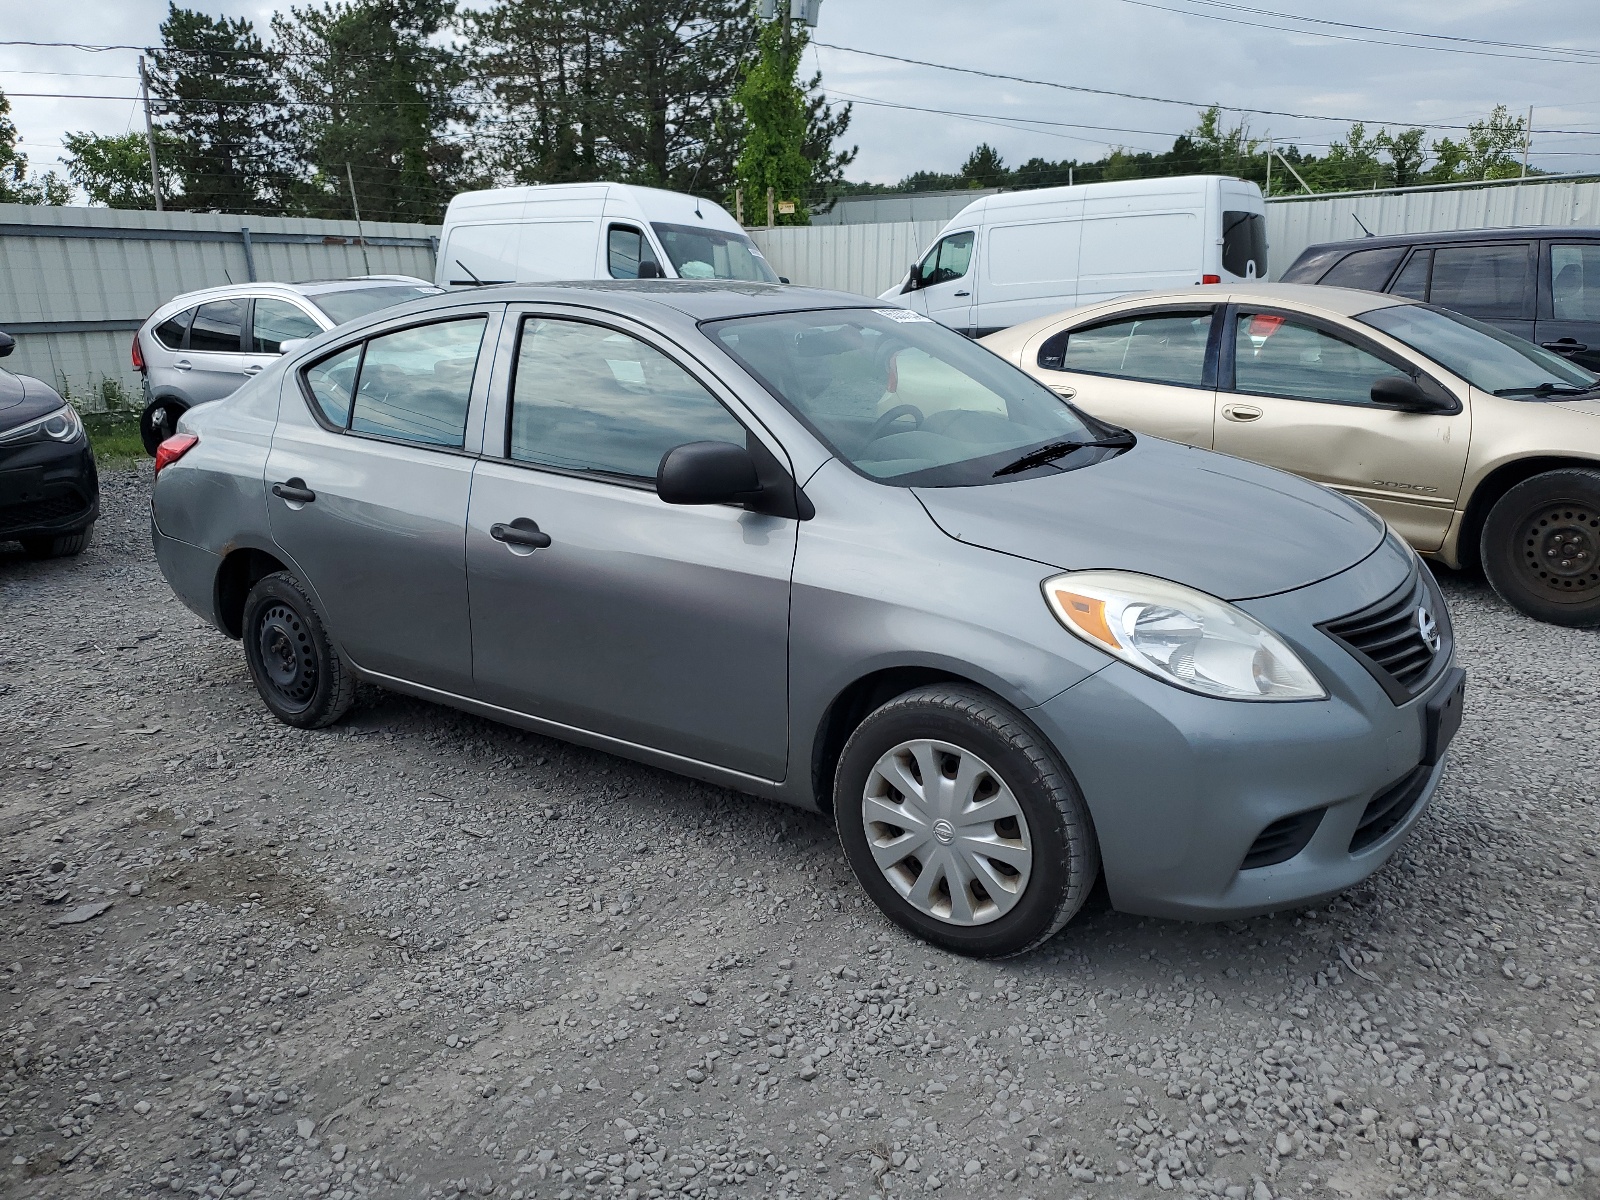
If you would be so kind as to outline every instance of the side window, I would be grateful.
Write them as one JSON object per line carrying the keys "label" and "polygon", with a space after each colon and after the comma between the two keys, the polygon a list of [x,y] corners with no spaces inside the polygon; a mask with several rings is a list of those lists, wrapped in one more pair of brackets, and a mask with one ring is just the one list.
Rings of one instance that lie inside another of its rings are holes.
{"label": "side window", "polygon": [[201,352],[240,352],[244,321],[245,302],[241,300],[222,300],[203,304],[196,310],[190,329],[188,350]]}
{"label": "side window", "polygon": [[969,269],[975,237],[974,232],[968,231],[951,235],[940,240],[924,259],[921,265],[922,286],[926,287],[944,283],[963,277]]}
{"label": "side window", "polygon": [[656,262],[655,254],[641,230],[630,226],[611,225],[607,237],[608,269],[612,278],[627,279],[638,279],[641,262]]}
{"label": "side window", "polygon": [[322,332],[321,328],[309,315],[292,303],[276,298],[258,297],[254,303],[250,344],[250,352],[260,354],[280,354],[283,341],[313,337]]}
{"label": "side window", "polygon": [[1511,319],[1531,316],[1527,303],[1531,278],[1527,244],[1484,244],[1442,247],[1435,250],[1430,297],[1432,303],[1465,315],[1486,319]]}
{"label": "side window", "polygon": [[1393,294],[1420,301],[1425,301],[1427,297],[1429,275],[1433,252],[1429,249],[1420,249],[1415,251],[1395,279],[1388,291]]}
{"label": "side window", "polygon": [[153,330],[154,337],[167,349],[176,350],[184,348],[184,339],[195,310],[191,308],[170,317]]}
{"label": "side window", "polygon": [[1319,281],[1322,285],[1373,291],[1381,291],[1395,267],[1407,251],[1405,246],[1360,250],[1346,256]]}
{"label": "side window", "polygon": [[573,320],[530,318],[523,323],[511,405],[510,457],[517,461],[653,481],[664,453],[689,441],[714,440],[746,444],[746,431],[709,392],[665,355],[625,333]]}
{"label": "side window", "polygon": [[1553,315],[1558,320],[1600,321],[1600,243],[1550,245],[1551,260]]}
{"label": "side window", "polygon": [[459,447],[463,444],[468,405],[474,372],[486,324],[483,316],[413,327],[370,339],[362,359],[350,423],[351,432],[369,433],[428,445]]}
{"label": "side window", "polygon": [[305,371],[304,379],[322,414],[330,424],[342,429],[349,423],[351,401],[360,364],[362,346],[357,344],[315,364]]}
{"label": "side window", "polygon": [[1403,373],[1400,369],[1327,332],[1275,314],[1241,312],[1237,317],[1235,336],[1235,375],[1237,392],[1325,401],[1370,404],[1370,386],[1379,378]]}
{"label": "side window", "polygon": [[1187,386],[1202,386],[1205,381],[1205,361],[1213,313],[1156,313],[1057,334],[1042,346],[1038,360],[1041,367]]}

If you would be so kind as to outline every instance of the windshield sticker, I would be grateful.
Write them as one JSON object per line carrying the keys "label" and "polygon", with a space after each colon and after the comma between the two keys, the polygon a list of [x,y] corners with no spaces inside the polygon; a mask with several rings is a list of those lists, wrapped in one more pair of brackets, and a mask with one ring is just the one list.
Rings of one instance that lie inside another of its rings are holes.
{"label": "windshield sticker", "polygon": [[929,318],[906,308],[886,308],[872,310],[877,314],[900,323],[915,323],[919,322],[932,323]]}

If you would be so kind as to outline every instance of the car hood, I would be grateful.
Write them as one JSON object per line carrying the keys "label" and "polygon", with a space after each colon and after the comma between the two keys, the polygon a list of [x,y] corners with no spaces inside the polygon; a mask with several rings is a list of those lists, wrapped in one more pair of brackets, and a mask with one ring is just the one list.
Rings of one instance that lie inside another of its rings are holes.
{"label": "car hood", "polygon": [[64,402],[54,390],[39,380],[0,370],[0,433],[59,409]]}
{"label": "car hood", "polygon": [[1386,525],[1366,508],[1331,491],[1288,474],[1234,458],[1142,436],[1133,449],[1089,467],[988,486],[912,489],[935,522],[945,533],[958,540],[1066,570],[1104,568],[1134,571],[1182,583],[1227,600],[1240,600],[1297,589],[1338,573],[1368,557],[1385,538]]}
{"label": "car hood", "polygon": [[0,369],[0,413],[22,402],[27,394],[27,382],[25,378]]}

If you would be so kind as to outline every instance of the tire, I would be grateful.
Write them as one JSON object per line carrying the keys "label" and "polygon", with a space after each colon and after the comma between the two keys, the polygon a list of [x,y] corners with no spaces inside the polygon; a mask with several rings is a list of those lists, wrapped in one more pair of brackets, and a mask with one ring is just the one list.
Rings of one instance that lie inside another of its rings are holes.
{"label": "tire", "polygon": [[1537,475],[1511,488],[1492,507],[1481,534],[1480,554],[1484,572],[1495,591],[1510,605],[1537,619],[1568,627],[1600,626],[1600,469],[1564,468]]}
{"label": "tire", "polygon": [[92,524],[79,531],[50,537],[25,538],[20,540],[23,550],[30,558],[45,559],[75,556],[81,553],[90,543],[93,526]]}
{"label": "tire", "polygon": [[251,678],[270,711],[283,723],[302,729],[323,728],[341,719],[353,704],[355,686],[354,673],[331,642],[322,621],[299,579],[283,570],[263,577],[252,587],[246,598],[242,625],[244,649]]}
{"label": "tire", "polygon": [[[862,887],[892,921],[918,936],[955,953],[980,958],[999,958],[1023,953],[1047,941],[1078,912],[1099,874],[1099,849],[1085,801],[1058,754],[1018,712],[977,688],[940,684],[907,692],[870,713],[847,740],[835,775],[834,810],[843,849]],[[917,792],[928,772],[922,764],[932,764],[951,785],[924,807]],[[1015,808],[1016,816],[971,822],[971,813],[990,804],[995,818]],[[895,825],[893,818],[925,818],[920,845],[916,824]],[[987,848],[1003,850],[1004,859],[983,854]],[[900,858],[914,844],[923,855]],[[968,825],[957,817],[965,807]]]}
{"label": "tire", "polygon": [[169,397],[150,401],[141,414],[140,421],[140,434],[142,443],[147,454],[153,457],[160,443],[175,432],[178,420],[188,408],[180,402]]}

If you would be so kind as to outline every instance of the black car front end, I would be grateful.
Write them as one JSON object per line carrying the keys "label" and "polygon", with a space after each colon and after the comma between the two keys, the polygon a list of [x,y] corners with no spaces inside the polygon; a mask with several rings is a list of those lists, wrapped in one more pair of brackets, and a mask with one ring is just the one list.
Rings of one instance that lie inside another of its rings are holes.
{"label": "black car front end", "polygon": [[19,540],[29,552],[47,553],[69,551],[66,542],[86,531],[99,515],[98,479],[92,450],[81,421],[72,408],[52,389],[34,379],[0,372],[0,541]]}

